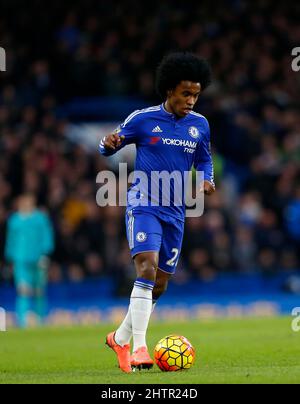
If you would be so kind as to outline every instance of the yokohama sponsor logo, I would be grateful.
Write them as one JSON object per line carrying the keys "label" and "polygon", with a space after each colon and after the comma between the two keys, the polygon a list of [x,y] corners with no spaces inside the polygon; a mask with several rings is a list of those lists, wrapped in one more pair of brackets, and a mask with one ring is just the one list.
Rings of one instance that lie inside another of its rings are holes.
{"label": "yokohama sponsor logo", "polygon": [[197,142],[190,141],[177,139],[162,138],[163,144],[177,146],[186,147],[195,149],[197,146]]}

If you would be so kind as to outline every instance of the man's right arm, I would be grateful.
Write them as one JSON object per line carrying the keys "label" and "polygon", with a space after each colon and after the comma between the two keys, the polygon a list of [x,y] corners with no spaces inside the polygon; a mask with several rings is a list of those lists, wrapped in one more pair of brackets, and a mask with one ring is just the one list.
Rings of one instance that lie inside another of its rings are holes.
{"label": "man's right arm", "polygon": [[119,136],[117,133],[113,133],[104,137],[101,141],[99,147],[100,153],[105,156],[110,156],[122,148],[122,144],[125,139],[124,135]]}
{"label": "man's right arm", "polygon": [[130,115],[114,132],[104,137],[101,141],[99,146],[99,150],[102,155],[107,156],[111,156],[124,147],[129,144],[135,143],[136,145],[137,141],[138,121],[139,111],[136,111]]}

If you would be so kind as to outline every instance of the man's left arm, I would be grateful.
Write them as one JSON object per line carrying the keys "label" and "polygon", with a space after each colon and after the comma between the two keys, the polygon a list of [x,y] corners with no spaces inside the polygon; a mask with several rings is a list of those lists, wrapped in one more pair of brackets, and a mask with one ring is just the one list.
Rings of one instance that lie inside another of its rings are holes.
{"label": "man's left arm", "polygon": [[13,229],[13,219],[14,218],[10,217],[7,222],[6,236],[4,252],[5,260],[10,263],[14,260],[14,254],[16,242],[15,237],[15,233]]}
{"label": "man's left arm", "polygon": [[45,255],[49,255],[53,252],[54,248],[54,233],[52,224],[49,217],[46,213],[43,213],[43,252]]}
{"label": "man's left arm", "polygon": [[47,269],[50,261],[49,256],[53,253],[54,249],[54,233],[52,224],[49,217],[46,213],[42,212],[41,215],[41,247],[42,245],[41,252],[41,256],[39,262],[39,266],[42,268]]}
{"label": "man's left arm", "polygon": [[214,170],[211,150],[210,137],[210,130],[208,122],[206,121],[207,125],[203,137],[199,142],[196,149],[195,156],[194,166],[196,170],[204,172],[204,177],[203,190],[205,194],[210,195],[215,191],[214,174]]}

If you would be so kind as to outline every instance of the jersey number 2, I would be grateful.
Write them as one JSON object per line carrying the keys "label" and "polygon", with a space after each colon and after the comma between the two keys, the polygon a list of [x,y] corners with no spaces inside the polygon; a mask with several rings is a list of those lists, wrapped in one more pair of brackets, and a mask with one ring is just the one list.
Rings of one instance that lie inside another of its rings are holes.
{"label": "jersey number 2", "polygon": [[168,260],[166,264],[169,266],[174,266],[179,253],[179,250],[177,248],[173,248],[172,251],[173,254],[174,252],[174,256],[169,260]]}

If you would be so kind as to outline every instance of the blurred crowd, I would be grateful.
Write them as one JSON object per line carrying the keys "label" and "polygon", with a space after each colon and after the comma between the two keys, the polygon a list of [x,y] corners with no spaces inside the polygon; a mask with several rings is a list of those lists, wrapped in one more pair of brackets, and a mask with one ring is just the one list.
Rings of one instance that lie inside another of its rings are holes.
{"label": "blurred crowd", "polygon": [[37,195],[40,206],[48,211],[55,227],[56,245],[49,274],[51,283],[67,279],[76,282],[86,278],[111,274],[119,281],[120,293],[134,274],[125,235],[124,210],[117,207],[99,208],[96,204],[96,174],[107,167],[107,161],[96,151],[88,155],[83,147],[72,143],[66,136],[67,119],[59,119],[56,114],[56,106],[76,96],[137,96],[153,105],[160,102],[155,94],[154,79],[156,66],[164,54],[173,50],[189,50],[206,57],[212,64],[214,82],[201,99],[197,107],[210,121],[215,164],[217,192],[206,200],[205,216],[187,220],[179,277],[194,277],[210,280],[220,271],[236,271],[245,272],[262,271],[267,273],[300,268],[300,74],[291,70],[291,50],[300,44],[300,8],[298,2],[264,0],[252,2],[237,0],[219,2],[217,8],[214,2],[153,1],[149,4],[132,0],[122,1],[96,0],[53,2],[32,1],[27,4],[13,0],[2,0],[0,17],[0,46],[7,50],[7,72],[0,72],[0,255],[2,279],[11,278],[3,259],[6,219],[15,206],[15,199],[20,193],[31,192]]}

